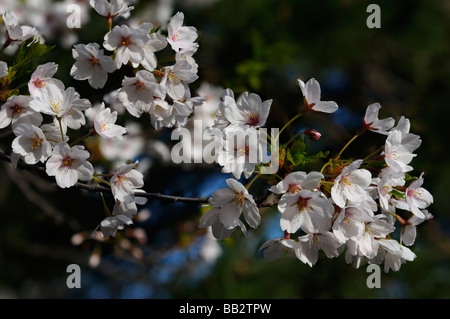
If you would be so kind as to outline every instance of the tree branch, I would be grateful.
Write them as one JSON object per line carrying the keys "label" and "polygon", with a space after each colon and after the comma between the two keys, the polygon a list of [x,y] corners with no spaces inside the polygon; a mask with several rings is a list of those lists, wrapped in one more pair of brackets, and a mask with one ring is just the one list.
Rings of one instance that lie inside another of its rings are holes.
{"label": "tree branch", "polygon": [[[196,198],[190,197],[184,197],[167,195],[159,193],[135,192],[135,196],[139,197],[154,198],[169,200],[175,202],[200,203],[207,203],[209,198],[203,197]],[[73,187],[78,189],[82,189],[91,192],[103,192],[112,193],[111,188],[100,186],[93,185],[77,182]],[[19,160],[17,164],[18,168],[34,171],[40,173],[45,172],[45,168],[41,166],[35,165],[31,165]],[[11,157],[0,150],[0,159],[4,160],[11,163]]]}
{"label": "tree branch", "polygon": [[[209,198],[203,197],[187,197],[175,196],[158,193],[139,192],[135,192],[134,195],[138,197],[155,198],[176,202],[195,203],[207,203]],[[78,182],[72,187],[79,189],[82,189],[91,192],[101,192],[112,193],[111,188]],[[25,163],[20,159],[17,164],[18,168],[34,171],[40,173],[45,172],[45,167],[37,165],[32,165]],[[268,207],[275,206],[279,201],[264,202],[268,195],[268,193],[261,198],[257,200],[258,207]],[[4,160],[11,163],[11,157],[0,150],[0,159]]]}

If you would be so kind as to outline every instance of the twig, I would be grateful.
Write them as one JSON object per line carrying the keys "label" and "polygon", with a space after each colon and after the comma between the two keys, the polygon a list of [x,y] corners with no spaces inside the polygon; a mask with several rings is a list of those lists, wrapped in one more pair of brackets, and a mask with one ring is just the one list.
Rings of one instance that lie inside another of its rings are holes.
{"label": "twig", "polygon": [[[134,195],[138,197],[155,198],[176,202],[195,203],[207,203],[209,198],[205,197],[187,197],[175,196],[158,193],[139,192],[135,192]],[[78,182],[72,187],[79,189],[82,189],[91,192],[105,192],[112,193],[111,188]],[[41,173],[45,171],[45,168],[41,166],[27,164],[20,160],[19,159],[17,166],[22,169],[30,170]],[[260,198],[257,202],[258,206],[263,207],[268,207],[276,205],[278,201],[269,202],[263,203],[269,194],[268,192],[263,198]],[[0,150],[0,158],[8,162],[11,162],[11,157]]]}
{"label": "twig", "polygon": [[[184,197],[167,195],[159,193],[135,192],[135,196],[139,197],[154,198],[169,200],[176,202],[200,203],[204,203],[208,202],[208,198],[204,197],[195,198],[193,197]],[[107,192],[112,193],[111,188],[99,186],[77,182],[73,187],[78,189],[82,189],[91,192]],[[27,164],[20,160],[19,160],[16,166],[22,169],[30,170],[41,173],[45,171],[45,168],[41,166]],[[8,162],[11,162],[11,157],[0,150],[0,158]]]}

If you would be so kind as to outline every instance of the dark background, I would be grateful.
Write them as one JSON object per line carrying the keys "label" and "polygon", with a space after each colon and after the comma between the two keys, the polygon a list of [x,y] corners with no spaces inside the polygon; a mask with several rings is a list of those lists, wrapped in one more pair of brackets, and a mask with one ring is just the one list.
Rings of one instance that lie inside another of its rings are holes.
{"label": "dark background", "polygon": [[[424,171],[424,187],[434,195],[434,203],[429,209],[435,218],[419,226],[417,240],[412,249],[417,256],[416,260],[403,265],[399,272],[382,273],[381,289],[369,289],[366,285],[367,274],[365,264],[358,270],[345,263],[344,256],[330,260],[322,256],[312,269],[290,255],[270,263],[264,260],[257,249],[266,240],[280,235],[276,210],[264,209],[262,225],[247,238],[237,231],[231,238],[219,243],[223,254],[214,262],[207,262],[200,251],[206,239],[204,231],[197,228],[200,211],[197,205],[173,204],[158,200],[149,201],[150,218],[119,233],[115,239],[104,241],[88,239],[79,245],[72,245],[72,236],[77,233],[89,235],[103,218],[100,196],[76,190],[56,190],[49,179],[37,179],[32,173],[21,171],[12,172],[2,163],[0,167],[0,297],[9,298],[450,298],[450,280],[449,271],[450,241],[448,188],[450,173],[450,162],[447,156],[450,89],[450,4],[445,1],[366,1],[348,0],[334,1],[224,0],[205,5],[186,5],[195,1],[174,3],[173,14],[179,10],[185,13],[185,24],[198,28],[200,48],[194,57],[199,65],[199,80],[192,85],[193,92],[203,81],[239,92],[249,91],[274,100],[267,127],[280,127],[299,111],[302,97],[296,79],[316,78],[321,84],[323,99],[336,101],[341,108],[334,114],[309,114],[290,127],[284,139],[304,128],[314,128],[322,133],[323,139],[307,144],[313,150],[330,150],[334,155],[360,127],[366,106],[377,101],[382,105],[380,117],[394,117],[397,121],[402,114],[411,120],[411,132],[420,135],[423,141],[412,163],[416,177]],[[220,167],[175,167],[154,159],[154,164],[147,174],[145,190],[185,196],[207,196],[223,186],[228,174],[220,174]],[[39,62],[54,61],[60,65],[57,77],[93,102],[100,100],[104,93],[120,85],[120,77],[132,71],[126,68],[111,77],[103,91],[94,91],[87,83],[73,80],[68,75],[73,62],[70,50],[64,49],[58,46]],[[367,133],[352,144],[343,155],[347,158],[362,158],[385,141],[383,136]],[[101,42],[107,30],[103,20],[92,12],[88,25],[77,31],[80,43]],[[66,266],[73,262],[82,266],[82,289],[66,288]],[[381,29],[369,29],[366,25],[367,7],[372,2],[381,7]],[[168,142],[170,131],[154,133],[148,120],[141,119],[149,136]],[[147,242],[140,242],[136,237],[140,230],[146,233]],[[95,256],[102,256],[96,268],[88,266]],[[146,8],[147,2],[137,5],[133,13]],[[0,142],[6,149],[10,140],[3,138]]]}

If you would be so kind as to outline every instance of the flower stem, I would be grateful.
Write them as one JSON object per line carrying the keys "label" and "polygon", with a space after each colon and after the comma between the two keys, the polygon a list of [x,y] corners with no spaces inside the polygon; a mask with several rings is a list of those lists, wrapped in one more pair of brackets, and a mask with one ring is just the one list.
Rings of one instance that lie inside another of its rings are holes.
{"label": "flower stem", "polygon": [[259,178],[261,174],[259,173],[248,183],[246,183],[248,184],[244,187],[248,190],[254,182],[255,181]]}
{"label": "flower stem", "polygon": [[366,156],[363,160],[364,161],[366,161],[375,155],[377,155],[383,148],[383,146],[381,146],[378,148],[373,152]]}
{"label": "flower stem", "polygon": [[353,138],[348,141],[347,143],[341,150],[335,158],[335,160],[339,159],[341,155],[348,146],[360,135],[356,134]]}
{"label": "flower stem", "polygon": [[284,130],[293,122],[297,119],[301,117],[304,114],[301,112],[299,113],[287,122],[281,129],[278,134],[276,138],[277,141],[279,137]]}
{"label": "flower stem", "polygon": [[113,30],[112,29],[112,16],[108,16],[107,19],[107,23],[109,31]]}
{"label": "flower stem", "polygon": [[304,132],[305,131],[300,132],[296,134],[287,142],[286,147],[292,142],[296,139],[294,138],[296,138],[301,135],[305,133]]}
{"label": "flower stem", "polygon": [[[111,216],[111,213],[107,205],[104,197],[103,192],[100,192],[101,197],[105,213],[107,216],[107,217]],[[98,178],[95,177],[93,178],[98,187],[99,187],[99,185],[98,180],[102,181],[104,181]]]}
{"label": "flower stem", "polygon": [[61,117],[57,117],[57,119],[59,123],[61,136],[62,142],[64,142],[65,141],[64,136],[63,130],[62,126]]}
{"label": "flower stem", "polygon": [[323,165],[320,171],[320,173],[323,173],[324,169],[328,166],[331,165],[332,161],[331,163],[331,158],[328,162]]}
{"label": "flower stem", "polygon": [[93,177],[93,178],[96,182],[98,185],[98,182],[101,182],[109,186],[111,186],[110,182],[107,181],[103,179],[96,176]]}
{"label": "flower stem", "polygon": [[87,134],[79,138],[70,144],[71,147],[77,144],[84,139],[90,136],[94,135],[95,131],[96,130],[90,130]]}

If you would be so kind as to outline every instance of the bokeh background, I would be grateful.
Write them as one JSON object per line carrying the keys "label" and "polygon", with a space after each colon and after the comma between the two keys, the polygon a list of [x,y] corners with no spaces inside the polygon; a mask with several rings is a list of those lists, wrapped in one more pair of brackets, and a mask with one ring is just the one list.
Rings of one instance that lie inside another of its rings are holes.
{"label": "bokeh background", "polygon": [[[415,176],[425,171],[425,186],[434,196],[434,203],[429,209],[435,218],[420,225],[416,242],[412,248],[418,258],[402,266],[399,272],[382,273],[381,289],[367,289],[365,265],[358,270],[345,263],[344,256],[333,259],[323,258],[312,268],[289,256],[270,262],[265,261],[258,249],[267,239],[280,236],[278,213],[270,208],[262,210],[263,224],[247,238],[237,232],[225,241],[218,242],[197,225],[201,212],[200,206],[156,200],[149,201],[133,225],[110,240],[88,238],[103,218],[102,205],[99,195],[76,190],[59,190],[47,179],[36,178],[31,172],[10,170],[5,163],[0,163],[0,298],[349,298],[450,298],[450,230],[448,136],[450,89],[450,2],[441,0],[375,1],[350,0],[320,1],[282,0],[173,0],[137,2],[131,16],[163,24],[179,10],[185,13],[185,24],[198,28],[200,48],[194,56],[199,66],[199,79],[190,87],[194,93],[204,83],[221,88],[230,88],[237,93],[247,91],[259,94],[264,99],[273,99],[268,127],[280,127],[299,110],[302,97],[296,79],[316,78],[321,84],[323,99],[336,101],[341,108],[334,115],[309,114],[290,127],[286,138],[305,128],[314,128],[322,133],[322,140],[307,143],[311,150],[330,150],[334,155],[360,127],[365,108],[376,101],[382,105],[380,117],[394,117],[397,121],[402,114],[411,120],[412,132],[421,136],[423,142],[413,163]],[[167,150],[163,145],[170,145],[170,130],[155,131],[147,118],[138,120],[147,143],[138,157],[146,166],[146,191],[186,196],[208,196],[216,189],[224,187],[229,174],[220,174],[220,167],[197,165],[176,166],[167,162]],[[101,101],[105,94],[120,86],[122,76],[132,74],[127,68],[110,78],[102,91],[93,90],[87,83],[73,80],[69,74],[73,61],[70,48],[73,43],[101,42],[107,30],[105,21],[88,8],[81,29],[68,29],[63,23],[57,31],[48,32],[47,43],[57,46],[37,63],[54,61],[60,65],[55,76],[93,102]],[[384,136],[368,133],[353,143],[344,153],[347,158],[358,158],[384,143]],[[68,289],[66,267],[71,263],[80,264],[82,271],[82,289]],[[377,3],[381,9],[381,29],[369,29],[366,25],[367,5]],[[67,2],[53,1],[41,10],[49,24],[57,20]],[[0,4],[5,8],[21,6],[22,10],[35,10],[37,1],[26,1],[20,4],[2,0]],[[7,151],[12,137],[7,135],[0,139],[1,148]],[[96,140],[87,143],[95,157]]]}

